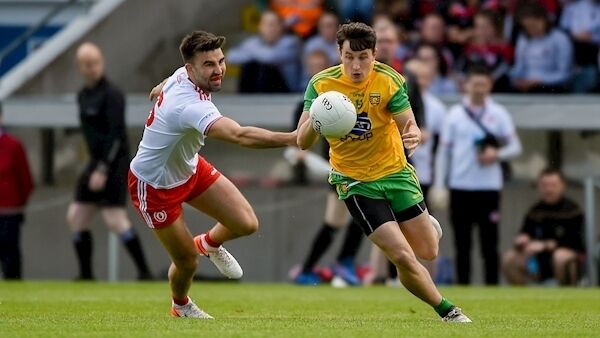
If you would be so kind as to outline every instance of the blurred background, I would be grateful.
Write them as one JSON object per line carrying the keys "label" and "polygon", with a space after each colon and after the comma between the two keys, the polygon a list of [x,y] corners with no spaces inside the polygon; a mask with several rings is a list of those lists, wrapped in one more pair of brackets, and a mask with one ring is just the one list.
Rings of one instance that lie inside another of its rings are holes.
{"label": "blurred background", "polygon": [[[461,101],[466,70],[471,63],[485,63],[494,73],[494,98],[510,112],[522,143],[522,153],[509,163],[513,173],[502,189],[499,251],[510,249],[530,207],[538,198],[534,181],[544,167],[561,168],[568,181],[567,195],[583,207],[587,228],[580,233],[587,246],[582,265],[581,285],[598,282],[598,227],[595,213],[600,203],[597,177],[600,173],[600,103],[599,88],[600,2],[591,0],[419,1],[385,0],[295,1],[195,0],[0,0],[0,92],[5,130],[22,141],[36,186],[25,210],[21,236],[24,279],[74,279],[77,274],[77,264],[65,215],[78,177],[89,158],[79,128],[76,94],[84,84],[75,63],[75,49],[86,40],[101,47],[106,61],[106,76],[126,94],[126,115],[131,153],[136,151],[151,104],[147,92],[183,64],[178,49],[182,36],[197,28],[226,36],[225,54],[228,66],[223,90],[212,97],[220,112],[244,124],[279,130],[293,130],[295,110],[311,73],[308,60],[320,51],[329,57],[328,64],[337,64],[333,35],[339,22],[390,20],[394,26],[397,40],[391,61],[401,73],[403,64],[416,57],[433,69],[435,86],[429,89],[448,107]],[[324,176],[299,177],[298,169],[283,157],[284,150],[249,150],[210,140],[201,154],[237,185],[254,207],[262,226],[257,234],[228,243],[228,249],[237,257],[245,271],[244,281],[288,281],[290,269],[301,263],[322,220],[328,188]],[[142,242],[153,274],[161,278],[169,264],[167,255],[128,202],[128,211]],[[98,216],[93,227],[95,275],[100,280],[109,278],[108,231]],[[452,264],[454,251],[447,210],[436,210],[436,215],[445,229],[440,254]],[[250,39],[257,36],[266,41],[287,38],[286,46],[249,57]],[[135,279],[133,264],[122,248],[118,248],[118,279]],[[186,214],[192,233],[206,231],[215,221],[192,211]],[[478,240],[474,240],[472,283],[484,283]],[[199,274],[209,277],[218,275],[211,263],[203,259]],[[325,267],[333,261],[342,237],[318,264]],[[358,264],[368,264],[369,246],[365,241],[357,258]],[[280,18],[273,23],[263,17],[266,10],[273,10]],[[543,16],[541,30],[525,18]],[[537,74],[534,81],[526,82],[528,74]],[[595,13],[589,19],[581,13]]]}

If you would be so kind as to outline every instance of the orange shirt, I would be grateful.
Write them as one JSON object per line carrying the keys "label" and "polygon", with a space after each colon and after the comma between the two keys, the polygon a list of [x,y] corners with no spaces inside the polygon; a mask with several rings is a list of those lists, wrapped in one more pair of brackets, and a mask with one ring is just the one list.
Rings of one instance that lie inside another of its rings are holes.
{"label": "orange shirt", "polygon": [[270,5],[271,9],[284,19],[287,22],[292,21],[294,22],[291,27],[295,34],[305,39],[314,30],[317,25],[318,21],[324,10],[324,5],[323,0],[271,0]]}

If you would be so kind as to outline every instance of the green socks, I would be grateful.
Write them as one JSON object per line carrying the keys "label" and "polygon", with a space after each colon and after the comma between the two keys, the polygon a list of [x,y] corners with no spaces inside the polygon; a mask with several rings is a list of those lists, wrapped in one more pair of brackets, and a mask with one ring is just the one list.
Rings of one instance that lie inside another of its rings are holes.
{"label": "green socks", "polygon": [[446,316],[454,307],[454,306],[450,301],[445,298],[442,298],[442,300],[439,305],[435,306],[434,309],[442,318]]}

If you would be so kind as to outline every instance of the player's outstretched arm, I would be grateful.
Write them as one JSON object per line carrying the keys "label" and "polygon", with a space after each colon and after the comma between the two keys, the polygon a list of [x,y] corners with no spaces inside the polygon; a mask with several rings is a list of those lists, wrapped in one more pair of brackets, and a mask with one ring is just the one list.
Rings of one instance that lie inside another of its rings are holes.
{"label": "player's outstretched arm", "polygon": [[314,129],[310,120],[308,111],[304,111],[299,121],[297,131],[298,131],[297,136],[297,144],[300,148],[304,150],[309,148],[315,144],[318,139],[319,135]]}
{"label": "player's outstretched arm", "polygon": [[296,141],[297,135],[296,131],[289,133],[279,132],[275,132],[260,128],[248,126],[241,126],[235,121],[226,117],[222,117],[214,122],[210,127],[206,133],[208,137],[219,139],[228,142],[238,144],[245,147],[252,148],[273,148],[296,145]]}

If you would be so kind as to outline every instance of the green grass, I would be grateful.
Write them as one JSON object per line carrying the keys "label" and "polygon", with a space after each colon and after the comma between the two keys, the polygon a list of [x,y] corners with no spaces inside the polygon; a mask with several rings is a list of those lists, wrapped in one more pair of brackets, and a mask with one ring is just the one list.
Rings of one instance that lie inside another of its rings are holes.
{"label": "green grass", "polygon": [[563,337],[600,336],[600,289],[508,288],[445,288],[441,291],[463,309],[475,322],[469,325],[442,323],[432,309],[420,302],[405,290],[381,287],[337,289],[326,287],[300,287],[278,284],[215,284],[197,283],[193,286],[191,295],[200,306],[215,317],[215,321],[203,321],[168,317],[170,301],[167,283],[123,283],[119,284],[43,282],[12,283],[0,282],[0,337],[36,336],[41,337],[160,337],[164,336],[181,337],[398,337]]}

